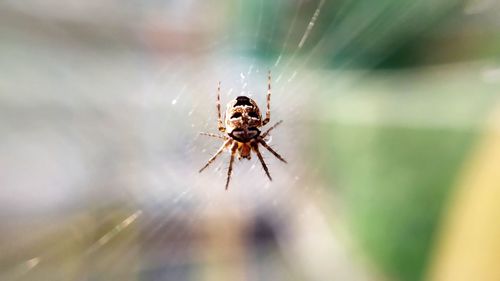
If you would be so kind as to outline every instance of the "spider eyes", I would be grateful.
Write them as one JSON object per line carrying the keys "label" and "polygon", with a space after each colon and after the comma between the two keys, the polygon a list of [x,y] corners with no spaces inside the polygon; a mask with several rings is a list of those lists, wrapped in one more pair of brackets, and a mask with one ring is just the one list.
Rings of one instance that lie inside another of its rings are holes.
{"label": "spider eyes", "polygon": [[231,119],[235,118],[239,118],[243,115],[239,112],[234,113],[231,117]]}

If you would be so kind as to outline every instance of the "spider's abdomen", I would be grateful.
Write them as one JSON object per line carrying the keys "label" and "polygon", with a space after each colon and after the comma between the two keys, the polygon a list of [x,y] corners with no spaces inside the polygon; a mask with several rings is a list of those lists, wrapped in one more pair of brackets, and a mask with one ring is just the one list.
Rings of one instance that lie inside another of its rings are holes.
{"label": "spider's abdomen", "polygon": [[259,136],[260,132],[257,128],[262,126],[262,119],[260,111],[255,101],[245,96],[240,96],[228,103],[225,117],[226,131],[228,132],[229,136],[240,142],[247,142],[250,140]]}
{"label": "spider's abdomen", "polygon": [[244,143],[249,141],[259,136],[260,134],[260,130],[254,127],[246,129],[241,129],[237,128],[228,133],[229,136],[235,140],[239,142],[243,142]]}

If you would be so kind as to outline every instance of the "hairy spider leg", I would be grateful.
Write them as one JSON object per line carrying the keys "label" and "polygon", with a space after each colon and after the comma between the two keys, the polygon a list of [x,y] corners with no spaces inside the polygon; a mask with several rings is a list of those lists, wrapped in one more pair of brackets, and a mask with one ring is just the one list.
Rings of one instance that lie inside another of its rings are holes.
{"label": "hairy spider leg", "polygon": [[266,118],[262,121],[262,126],[266,125],[270,120],[270,108],[271,90],[271,71],[269,71],[268,74],[268,81],[267,98]]}
{"label": "hairy spider leg", "polygon": [[229,140],[226,140],[216,153],[210,158],[204,167],[199,170],[200,173],[212,163],[224,150],[227,147],[234,142],[233,141],[232,139],[231,139],[227,139]]}
{"label": "hairy spider leg", "polygon": [[270,132],[283,122],[283,120],[281,120],[279,121],[265,131],[261,136],[261,138],[265,138]]}
{"label": "hairy spider leg", "polygon": [[202,132],[198,133],[201,135],[217,138],[225,140],[228,138],[226,137],[221,135],[210,133]]}
{"label": "hairy spider leg", "polygon": [[254,143],[253,142],[252,147],[254,151],[257,155],[261,163],[264,170],[270,181],[272,181],[272,179],[269,172],[268,168],[264,160],[262,155],[259,150],[258,145],[258,143]]}
{"label": "hairy spider leg", "polygon": [[221,114],[220,93],[221,83],[219,80],[217,90],[217,99],[216,103],[218,118],[218,130],[222,132],[225,132],[226,129],[225,129]]}
{"label": "hairy spider leg", "polygon": [[228,170],[227,177],[227,179],[225,188],[227,191],[229,184],[232,171],[232,167],[234,160],[236,152],[238,148],[238,144],[239,143],[235,142],[232,147],[231,149],[231,153]]}
{"label": "hairy spider leg", "polygon": [[259,138],[259,143],[272,153],[272,154],[280,160],[285,163],[287,163],[287,161],[280,155],[269,146],[263,139]]}

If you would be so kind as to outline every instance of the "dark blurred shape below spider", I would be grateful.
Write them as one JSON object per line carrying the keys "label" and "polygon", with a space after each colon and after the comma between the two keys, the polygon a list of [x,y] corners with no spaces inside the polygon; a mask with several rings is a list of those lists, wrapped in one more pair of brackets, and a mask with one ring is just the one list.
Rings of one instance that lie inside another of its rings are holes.
{"label": "dark blurred shape below spider", "polygon": [[218,116],[218,127],[219,131],[225,133],[223,135],[208,133],[199,133],[202,135],[219,138],[225,141],[217,152],[209,159],[205,166],[200,169],[200,173],[212,163],[224,150],[229,148],[231,153],[225,188],[227,191],[229,184],[235,155],[238,154],[238,159],[244,158],[251,159],[251,151],[255,152],[261,163],[266,174],[270,180],[272,180],[267,166],[259,149],[259,144],[271,152],[276,157],[283,162],[287,163],[285,159],[274,150],[266,143],[265,139],[272,130],[282,123],[282,119],[262,133],[259,128],[265,126],[270,120],[271,75],[269,70],[268,77],[267,104],[266,116],[263,120],[260,110],[255,101],[246,96],[239,96],[228,103],[225,115],[224,122],[222,121],[220,103],[220,89],[221,81],[218,82],[217,93],[217,100],[216,104]]}

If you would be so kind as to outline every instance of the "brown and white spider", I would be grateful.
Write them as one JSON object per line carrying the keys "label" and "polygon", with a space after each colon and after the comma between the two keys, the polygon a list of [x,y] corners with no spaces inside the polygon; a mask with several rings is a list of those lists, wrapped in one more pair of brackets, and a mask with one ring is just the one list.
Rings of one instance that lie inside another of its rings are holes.
{"label": "brown and white spider", "polygon": [[251,159],[251,151],[255,152],[261,163],[266,174],[270,180],[272,180],[267,166],[259,149],[259,144],[271,152],[276,157],[283,162],[287,164],[286,160],[275,151],[266,143],[265,139],[272,130],[282,123],[282,119],[261,134],[259,128],[267,124],[270,120],[271,73],[269,71],[268,76],[267,105],[266,116],[262,121],[262,116],[260,110],[255,101],[246,96],[239,96],[228,103],[223,123],[221,116],[220,101],[220,81],[218,82],[217,93],[217,100],[216,104],[218,116],[218,127],[219,131],[225,133],[223,135],[208,133],[199,133],[201,134],[222,139],[224,142],[217,152],[209,159],[205,166],[200,169],[200,173],[212,163],[224,150],[229,148],[231,153],[225,188],[228,189],[235,155],[238,154],[238,159],[244,158]]}

